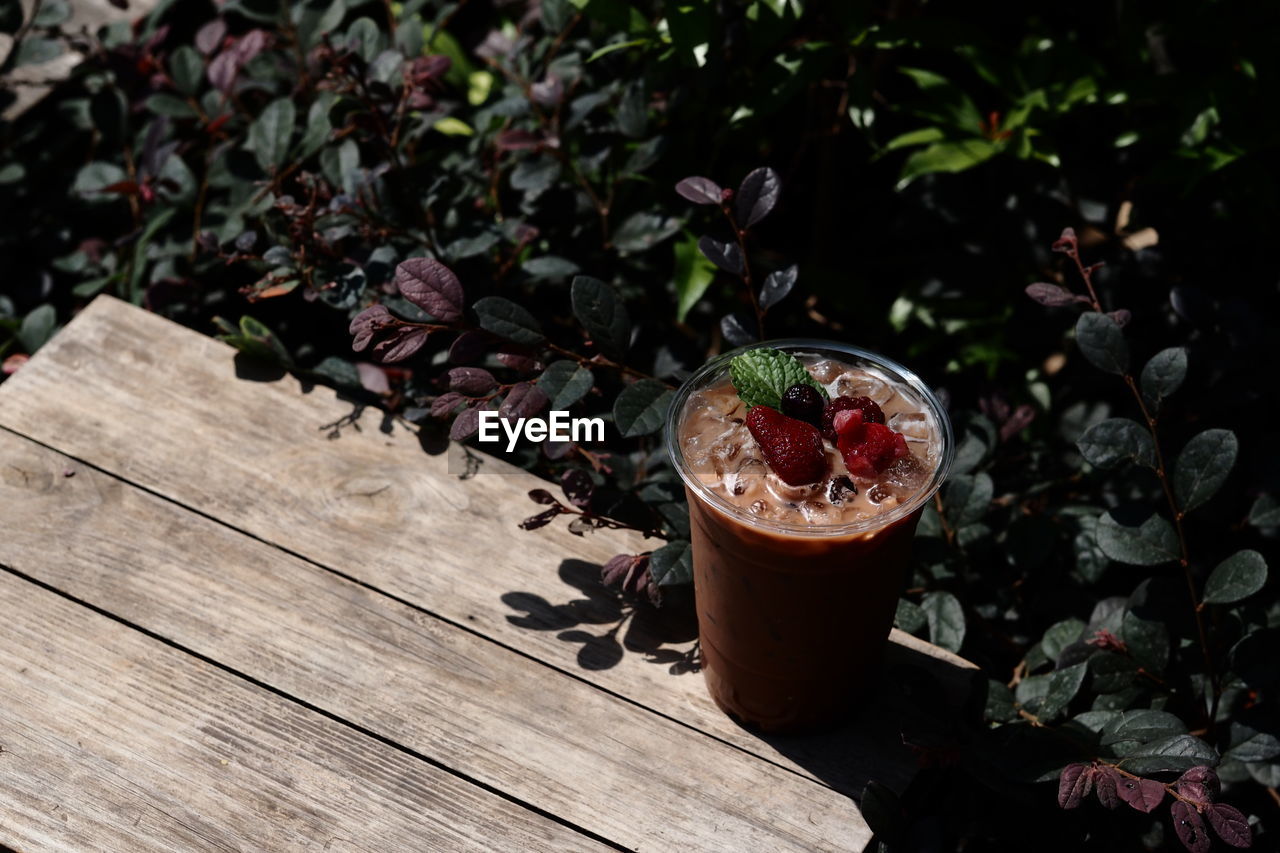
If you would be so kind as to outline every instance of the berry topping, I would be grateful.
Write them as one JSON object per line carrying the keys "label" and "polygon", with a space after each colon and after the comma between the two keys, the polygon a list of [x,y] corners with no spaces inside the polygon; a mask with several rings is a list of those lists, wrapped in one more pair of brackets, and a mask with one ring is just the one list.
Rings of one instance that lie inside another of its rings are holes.
{"label": "berry topping", "polygon": [[864,422],[865,410],[854,408],[837,413],[833,421],[833,426],[837,436],[837,445],[851,474],[857,477],[868,479],[876,478],[897,459],[905,457],[910,453],[903,435],[895,432],[882,423]]}
{"label": "berry topping", "polygon": [[863,410],[863,422],[885,424],[885,417],[879,405],[866,396],[854,397],[841,396],[830,401],[826,406],[822,414],[820,428],[824,437],[833,443],[837,441],[836,431],[833,424],[836,415],[843,411]]}
{"label": "berry topping", "polygon": [[802,421],[788,417],[767,406],[758,405],[751,408],[746,419],[746,425],[761,449],[765,460],[774,472],[788,485],[797,486],[817,482],[826,476],[828,465],[821,435],[815,427]]}
{"label": "berry topping", "polygon": [[814,386],[807,384],[795,384],[788,388],[781,399],[781,412],[787,416],[806,422],[816,427],[820,425],[824,407],[824,400],[821,394]]}

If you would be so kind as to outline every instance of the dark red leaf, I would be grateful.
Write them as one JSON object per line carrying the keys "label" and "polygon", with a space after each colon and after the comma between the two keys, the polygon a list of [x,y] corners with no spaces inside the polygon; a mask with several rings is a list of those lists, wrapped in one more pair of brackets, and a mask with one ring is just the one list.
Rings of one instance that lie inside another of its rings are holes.
{"label": "dark red leaf", "polygon": [[697,204],[712,204],[717,205],[721,203],[723,189],[706,177],[692,176],[679,181],[674,188],[678,194],[687,200]]}
{"label": "dark red leaf", "polygon": [[213,53],[221,44],[226,33],[226,22],[220,18],[214,18],[202,26],[196,33],[194,40],[196,48],[202,53],[207,56]]}
{"label": "dark red leaf", "polygon": [[742,275],[744,268],[744,258],[737,243],[717,241],[705,235],[698,240],[698,247],[701,253],[714,264],[721,269],[736,275]]}
{"label": "dark red leaf", "polygon": [[1252,844],[1252,832],[1245,815],[1234,807],[1227,804],[1220,803],[1209,806],[1207,812],[1208,821],[1216,833],[1225,843],[1238,848],[1249,848]]}
{"label": "dark red leaf", "polygon": [[429,329],[406,325],[397,327],[388,335],[373,345],[371,352],[383,362],[388,363],[402,361],[412,356],[424,346],[429,336]]}
{"label": "dark red leaf", "polygon": [[479,427],[479,417],[480,407],[471,407],[458,414],[450,429],[450,440],[461,441],[476,433]]}
{"label": "dark red leaf", "polygon": [[431,402],[430,410],[432,417],[441,418],[451,415],[458,405],[464,402],[467,399],[461,394],[451,391],[437,397]]}
{"label": "dark red leaf", "polygon": [[1073,293],[1065,288],[1055,284],[1039,282],[1026,286],[1026,292],[1029,297],[1040,304],[1050,307],[1059,307],[1079,302],[1088,303],[1088,299]]}
{"label": "dark red leaf", "polygon": [[439,321],[447,323],[456,321],[461,317],[464,303],[464,293],[459,281],[452,271],[434,259],[426,258],[413,258],[398,264],[395,275],[395,283],[404,298],[421,308]]}
{"label": "dark red leaf", "polygon": [[98,192],[107,193],[115,193],[129,195],[134,195],[139,193],[139,186],[136,181],[125,180],[110,184],[99,189]]}
{"label": "dark red leaf", "polygon": [[235,42],[229,49],[234,55],[240,65],[247,63],[268,47],[271,42],[271,35],[264,29],[255,29],[246,33]]}
{"label": "dark red leaf", "polygon": [[1198,804],[1204,805],[1212,802],[1213,796],[1204,784],[1196,781],[1178,781],[1175,785],[1175,791],[1181,796]]}
{"label": "dark red leaf", "polygon": [[1159,782],[1148,779],[1135,779],[1122,776],[1117,783],[1117,792],[1122,800],[1134,808],[1145,813],[1150,813],[1163,800],[1165,793],[1165,787]]}
{"label": "dark red leaf", "polygon": [[534,489],[528,492],[528,497],[536,503],[545,505],[558,504],[556,499],[547,489]]}
{"label": "dark red leaf", "polygon": [[353,350],[359,352],[367,348],[376,333],[395,325],[399,322],[384,305],[373,305],[356,315],[352,320],[349,326],[349,334],[355,336],[352,345]]}
{"label": "dark red leaf", "polygon": [[511,388],[504,399],[499,410],[500,415],[504,418],[526,418],[536,415],[548,405],[549,400],[546,394],[535,385],[522,381]]}
{"label": "dark red leaf", "polygon": [[472,330],[462,333],[451,344],[448,353],[448,359],[455,364],[470,364],[482,357],[491,338],[486,333]]}
{"label": "dark red leaf", "polygon": [[581,509],[587,507],[594,491],[595,487],[589,475],[584,470],[574,468],[565,471],[561,478],[561,486],[566,496],[572,504]]}
{"label": "dark red leaf", "polygon": [[1118,784],[1122,781],[1122,777],[1113,768],[1104,766],[1098,768],[1095,777],[1095,789],[1098,800],[1105,807],[1109,809],[1115,809],[1121,801],[1118,794]]}
{"label": "dark red leaf", "polygon": [[1172,805],[1171,810],[1172,820],[1176,834],[1190,853],[1208,853],[1212,844],[1203,818],[1195,808],[1181,801],[1175,801]]}
{"label": "dark red leaf", "polygon": [[495,143],[500,150],[525,150],[539,147],[544,141],[542,137],[526,130],[516,129],[511,129],[500,132]]}
{"label": "dark red leaf", "polygon": [[357,363],[356,367],[358,376],[361,384],[364,389],[376,394],[388,394],[391,390],[386,372],[379,366],[367,363]]}
{"label": "dark red leaf", "polygon": [[239,67],[235,54],[230,51],[223,51],[211,60],[206,69],[206,75],[211,85],[220,92],[229,93],[233,86]]}
{"label": "dark red leaf", "polygon": [[448,371],[449,390],[457,391],[471,396],[478,396],[486,393],[496,386],[496,379],[485,369],[474,367],[458,367]]}
{"label": "dark red leaf", "polygon": [[1091,789],[1094,771],[1091,766],[1083,764],[1072,764],[1064,768],[1060,777],[1058,800],[1060,807],[1067,809],[1075,809]]}
{"label": "dark red leaf", "polygon": [[1216,798],[1220,790],[1220,783],[1218,775],[1213,768],[1201,765],[1191,768],[1182,774],[1176,782],[1180,783],[1191,782],[1199,783],[1206,787],[1211,799]]}
{"label": "dark red leaf", "polygon": [[634,555],[620,554],[613,557],[602,567],[601,580],[604,585],[612,586],[621,584],[641,557]]}
{"label": "dark red leaf", "polygon": [[1073,228],[1068,227],[1064,228],[1059,238],[1052,246],[1053,251],[1073,254],[1076,252],[1078,244],[1077,238]]}
{"label": "dark red leaf", "polygon": [[1126,309],[1118,309],[1107,314],[1118,326],[1123,327],[1128,324],[1132,316],[1130,311]]}

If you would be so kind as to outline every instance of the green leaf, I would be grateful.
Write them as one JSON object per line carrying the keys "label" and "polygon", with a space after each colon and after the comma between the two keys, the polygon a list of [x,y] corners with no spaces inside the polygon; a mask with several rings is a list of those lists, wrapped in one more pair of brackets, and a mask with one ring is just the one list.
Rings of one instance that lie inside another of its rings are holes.
{"label": "green leaf", "polygon": [[52,337],[56,328],[56,312],[52,304],[41,304],[25,316],[17,332],[18,341],[27,353],[33,354]]}
{"label": "green leaf", "polygon": [[657,379],[641,379],[623,389],[614,404],[614,414],[615,424],[624,437],[634,437],[653,433],[661,429],[664,424],[674,393]]}
{"label": "green leaf", "polygon": [[666,586],[691,583],[693,579],[692,558],[692,547],[688,541],[676,540],[654,551],[650,556],[649,572],[655,583],[660,586]]}
{"label": "green leaf", "polygon": [[1232,723],[1232,745],[1224,754],[1224,759],[1229,758],[1246,763],[1253,763],[1265,761],[1280,755],[1280,739],[1268,732],[1260,731],[1239,723]]}
{"label": "green leaf", "polygon": [[456,117],[446,116],[435,121],[432,125],[432,129],[442,134],[449,136],[473,136],[475,132],[472,127]]}
{"label": "green leaf", "polygon": [[604,354],[613,360],[621,360],[630,343],[631,323],[624,303],[617,297],[613,288],[604,282],[589,276],[578,276],[573,279],[571,290],[571,302],[574,315]]}
{"label": "green leaf", "polygon": [[1092,688],[1095,692],[1102,694],[1115,694],[1125,690],[1133,685],[1137,672],[1138,666],[1130,657],[1112,652],[1103,652],[1092,655],[1087,661],[1093,677]]}
{"label": "green leaf", "polygon": [[1086,675],[1087,663],[1083,662],[1052,671],[1048,690],[1036,713],[1037,717],[1046,722],[1055,718],[1064,710],[1079,691]]}
{"label": "green leaf", "polygon": [[1119,326],[1109,315],[1096,312],[1086,312],[1079,317],[1076,326],[1076,337],[1079,348],[1088,361],[1101,370],[1118,375],[1123,375],[1127,371],[1129,358],[1127,343]]}
{"label": "green leaf", "polygon": [[1125,418],[1110,418],[1089,428],[1077,442],[1077,446],[1086,460],[1096,467],[1105,469],[1117,467],[1126,460],[1154,469],[1156,465],[1155,458],[1155,447],[1149,431],[1135,421]]}
{"label": "green leaf", "polygon": [[362,57],[365,63],[371,63],[385,47],[381,31],[376,22],[367,17],[362,17],[354,21],[347,30],[346,39],[346,46],[352,49]]}
{"label": "green leaf", "polygon": [[1185,378],[1187,370],[1187,350],[1180,346],[1163,350],[1150,359],[1142,371],[1140,378],[1140,385],[1143,396],[1148,405],[1158,408],[1164,399],[1172,395],[1181,385]]}
{"label": "green leaf", "polygon": [[807,384],[817,388],[824,397],[828,396],[824,387],[812,378],[801,362],[789,353],[767,347],[756,347],[733,358],[730,363],[730,375],[731,381],[740,398],[750,408],[757,405],[763,405],[780,410],[782,394],[793,385]]}
{"label": "green leaf", "polygon": [[975,475],[961,475],[950,478],[947,483],[943,501],[944,512],[955,528],[960,528],[978,521],[984,516],[990,505],[994,492],[993,481],[989,475],[981,472]]}
{"label": "green leaf", "polygon": [[1268,528],[1280,526],[1280,503],[1271,495],[1265,494],[1258,497],[1251,508],[1248,520],[1251,525],[1260,528]]}
{"label": "green leaf", "polygon": [[927,625],[927,620],[921,607],[906,599],[899,598],[897,606],[894,623],[897,628],[911,634],[915,634]]}
{"label": "green leaf", "polygon": [[690,309],[699,301],[714,278],[716,267],[698,249],[697,239],[690,234],[674,245],[675,264],[673,276],[676,288],[677,302],[676,322],[683,323]]}
{"label": "green leaf", "polygon": [[146,106],[152,113],[173,118],[192,118],[198,115],[195,109],[184,99],[171,94],[161,92],[149,96],[146,101]]}
{"label": "green leaf", "polygon": [[27,35],[17,46],[14,58],[14,67],[39,64],[51,61],[62,55],[63,51],[63,43],[57,39],[49,39]]}
{"label": "green leaf", "polygon": [[1046,630],[1040,643],[1042,651],[1051,661],[1057,662],[1064,648],[1079,641],[1086,625],[1081,619],[1071,618],[1056,623]]}
{"label": "green leaf", "polygon": [[945,137],[943,130],[937,127],[925,127],[902,134],[887,142],[882,150],[886,152],[901,148],[927,144],[942,141]]}
{"label": "green leaf", "polygon": [[1133,565],[1152,566],[1179,559],[1180,551],[1177,536],[1171,524],[1161,516],[1153,514],[1137,527],[1123,525],[1109,512],[1100,517],[1097,529],[1098,545],[1106,556],[1115,561]]}
{"label": "green leaf", "polygon": [[582,399],[593,387],[594,377],[589,369],[569,360],[559,360],[549,364],[537,380],[537,384],[547,396],[550,401],[548,408],[553,411],[562,411]]}
{"label": "green leaf", "polygon": [[1170,642],[1168,628],[1161,622],[1142,618],[1131,609],[1124,614],[1119,635],[1128,648],[1130,655],[1137,664],[1153,674],[1163,672],[1168,662],[1170,651]]}
{"label": "green leaf", "polygon": [[169,60],[170,73],[177,89],[185,95],[194,95],[199,89],[203,80],[205,67],[203,58],[195,48],[189,45],[182,45],[175,50]]}
{"label": "green leaf", "polygon": [[538,321],[523,307],[502,297],[490,296],[479,300],[472,306],[478,316],[481,327],[499,336],[518,343],[529,345],[539,344],[545,339]]}
{"label": "green leaf", "polygon": [[332,126],[329,116],[330,111],[338,100],[338,96],[332,92],[324,91],[317,94],[316,98],[309,107],[304,133],[299,148],[299,156],[305,159],[320,150],[329,140],[332,132]]}
{"label": "green leaf", "polygon": [[906,161],[900,174],[896,189],[901,191],[916,178],[924,174],[944,172],[953,173],[964,171],[989,159],[997,153],[999,149],[995,144],[985,139],[975,138],[964,140],[935,143],[912,154]]}
{"label": "green leaf", "polygon": [[1141,709],[1123,712],[1102,728],[1101,745],[1108,745],[1129,741],[1141,744],[1165,740],[1187,732],[1187,727],[1178,716],[1162,710]]}
{"label": "green leaf", "polygon": [[272,173],[283,163],[287,153],[296,118],[294,102],[288,97],[278,99],[268,104],[250,126],[246,143],[246,147],[250,149],[264,172]]}
{"label": "green leaf", "polygon": [[1217,752],[1203,741],[1189,734],[1178,734],[1143,746],[1127,755],[1121,762],[1125,770],[1138,775],[1147,775],[1164,772],[1180,773],[1199,765],[1215,766],[1219,760]]}
{"label": "green leaf", "polygon": [[1183,512],[1187,512],[1203,504],[1215,494],[1225,481],[1235,462],[1238,450],[1238,440],[1232,431],[1223,429],[1211,429],[1198,434],[1189,441],[1177,458],[1174,473],[1174,490]]}
{"label": "green leaf", "polygon": [[620,251],[626,253],[636,253],[646,251],[679,231],[682,223],[674,217],[642,212],[632,215],[622,222],[613,234],[612,243]]}
{"label": "green leaf", "polygon": [[925,594],[922,605],[928,623],[931,642],[953,652],[959,652],[966,632],[965,619],[962,606],[955,596],[946,591],[935,591]]}
{"label": "green leaf", "polygon": [[923,105],[915,106],[912,111],[923,117],[975,135],[982,133],[983,125],[981,114],[972,100],[965,92],[945,78],[931,71],[916,68],[902,67],[901,71],[912,79],[920,89],[923,96]]}
{"label": "green leaf", "polygon": [[1212,572],[1207,580],[1204,588],[1203,601],[1212,604],[1230,604],[1244,599],[1259,591],[1265,585],[1267,578],[1267,564],[1262,555],[1257,551],[1246,549],[1237,552],[1220,563]]}

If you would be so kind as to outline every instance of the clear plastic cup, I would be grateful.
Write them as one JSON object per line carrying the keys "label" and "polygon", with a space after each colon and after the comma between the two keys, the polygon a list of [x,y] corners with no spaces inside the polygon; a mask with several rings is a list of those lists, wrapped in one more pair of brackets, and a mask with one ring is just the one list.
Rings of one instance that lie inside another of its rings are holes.
{"label": "clear plastic cup", "polygon": [[[695,593],[703,671],[710,694],[720,707],[741,722],[769,731],[790,731],[830,725],[848,714],[874,685],[908,569],[915,528],[923,508],[944,481],[954,454],[954,436],[940,400],[914,372],[880,355],[833,341],[789,339],[761,343],[727,353],[708,362],[680,388],[670,409],[666,431],[667,448],[686,489],[690,510]],[[930,472],[916,492],[891,508],[865,519],[817,525],[801,517],[785,519],[761,517],[709,487],[706,463],[691,464],[682,449],[681,433],[691,395],[727,382],[729,360],[754,347],[773,347],[802,357],[810,355],[878,373],[930,420]]]}

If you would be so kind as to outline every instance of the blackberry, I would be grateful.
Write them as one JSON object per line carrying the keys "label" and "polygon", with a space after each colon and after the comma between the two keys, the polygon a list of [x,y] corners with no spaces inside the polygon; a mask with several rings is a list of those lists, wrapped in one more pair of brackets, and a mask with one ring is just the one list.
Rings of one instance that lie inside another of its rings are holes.
{"label": "blackberry", "polygon": [[806,422],[816,427],[820,425],[823,412],[824,401],[820,392],[813,385],[803,384],[796,384],[787,389],[781,400],[781,412],[789,417]]}

